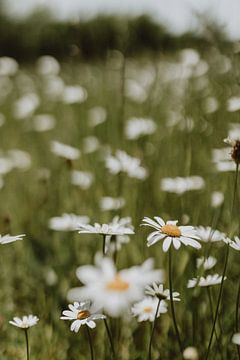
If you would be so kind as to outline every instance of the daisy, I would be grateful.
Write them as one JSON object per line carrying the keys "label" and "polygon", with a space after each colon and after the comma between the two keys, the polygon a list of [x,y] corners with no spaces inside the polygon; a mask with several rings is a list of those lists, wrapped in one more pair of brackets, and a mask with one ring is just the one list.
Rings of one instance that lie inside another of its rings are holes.
{"label": "daisy", "polygon": [[196,226],[197,235],[199,236],[199,240],[205,242],[211,242],[224,241],[225,238],[226,240],[226,234],[210,227],[208,226],[206,227],[202,226],[198,226],[197,228]]}
{"label": "daisy", "polygon": [[71,183],[76,186],[80,187],[82,190],[86,190],[90,188],[94,180],[94,177],[92,173],[87,171],[85,171],[73,170],[71,173]]}
{"label": "daisy", "polygon": [[235,344],[240,346],[240,333],[235,333],[232,338],[232,342]]}
{"label": "daisy", "polygon": [[180,249],[181,243],[185,245],[189,245],[197,249],[201,249],[201,245],[198,242],[199,239],[193,226],[177,226],[177,221],[168,221],[165,223],[163,219],[159,217],[155,216],[155,221],[147,217],[144,217],[142,225],[149,226],[157,230],[153,232],[147,237],[147,246],[150,246],[163,239],[163,251],[167,253],[172,243],[175,249]]}
{"label": "daisy", "polygon": [[104,319],[106,319],[106,316],[102,314],[98,314],[94,312],[92,312],[91,306],[91,302],[89,301],[83,301],[79,302],[74,302],[74,304],[69,304],[68,306],[70,310],[64,310],[60,319],[73,321],[71,325],[70,330],[75,332],[76,333],[77,333],[82,325],[86,325],[92,329],[96,327],[96,325],[95,320]]}
{"label": "daisy", "polygon": [[79,233],[102,234],[103,235],[127,235],[134,234],[134,232],[132,228],[132,226],[126,225],[119,220],[120,221],[116,221],[113,219],[112,223],[106,224],[102,224],[96,223],[93,225],[88,225],[80,224],[77,229]]}
{"label": "daisy", "polygon": [[205,182],[203,178],[199,176],[193,176],[189,177],[185,177],[167,178],[162,179],[161,182],[160,186],[162,190],[166,192],[175,193],[180,195],[188,191],[196,190],[200,190],[204,188],[205,186]]}
{"label": "daisy", "polygon": [[39,320],[40,319],[36,316],[32,315],[28,315],[26,316],[21,317],[23,318],[15,317],[14,316],[13,321],[9,321],[10,324],[17,327],[24,329],[27,329],[31,327],[36,325]]}
{"label": "daisy", "polygon": [[49,219],[49,221],[48,225],[50,229],[58,231],[72,231],[76,230],[79,224],[85,224],[89,222],[89,217],[87,216],[79,216],[74,214],[70,214],[64,213],[64,214],[58,217],[53,217]]}
{"label": "daisy", "polygon": [[161,270],[153,270],[153,263],[152,259],[149,259],[140,266],[134,266],[128,269],[117,271],[116,267],[111,259],[106,257],[96,256],[96,266],[89,265],[79,267],[76,272],[78,278],[84,285],[83,287],[71,289],[68,294],[68,299],[71,301],[76,301],[82,298],[87,298],[104,310],[109,315],[113,317],[117,317],[125,313],[133,303],[142,299],[144,295],[144,287],[148,284],[158,280],[163,280],[163,274]]}
{"label": "daisy", "polygon": [[197,260],[197,268],[203,267],[204,270],[209,270],[213,268],[216,264],[217,261],[215,257],[210,256],[207,258],[206,258],[203,256],[199,258],[197,258],[196,262]]}
{"label": "daisy", "polygon": [[0,244],[5,244],[13,242],[20,240],[23,240],[23,236],[24,238],[25,234],[15,235],[17,236],[11,236],[8,234],[6,235],[0,235]]}
{"label": "daisy", "polygon": [[138,322],[147,321],[154,322],[155,318],[159,317],[161,313],[166,313],[167,311],[167,303],[163,300],[160,301],[160,305],[157,314],[156,313],[159,301],[157,298],[149,297],[145,297],[140,301],[134,304],[131,309],[133,316],[138,317]]}
{"label": "daisy", "polygon": [[236,164],[240,164],[240,139],[232,139],[228,137],[229,138],[224,139],[224,142],[232,146],[231,153],[232,160],[234,160]]}
{"label": "daisy", "polygon": [[135,140],[142,136],[146,135],[150,135],[152,134],[156,131],[157,127],[155,122],[151,119],[147,118],[139,118],[133,117],[128,120],[125,129],[125,134],[128,140]]}
{"label": "daisy", "polygon": [[51,141],[51,151],[56,155],[60,157],[64,158],[68,160],[75,160],[79,158],[81,154],[79,149],[73,147],[59,142],[57,141]]}
{"label": "daisy", "polygon": [[106,197],[102,197],[100,200],[100,204],[99,204],[102,211],[118,210],[124,207],[126,202],[124,198],[121,197],[115,198],[107,196]]}
{"label": "daisy", "polygon": [[[205,287],[211,286],[213,285],[217,285],[221,283],[222,281],[222,276],[218,275],[219,274],[215,274],[213,275],[207,275],[207,277],[206,278],[202,277],[198,278],[194,278],[188,281],[187,287],[190,288],[192,288],[196,286]],[[226,280],[226,277],[224,277],[224,280]]]}
{"label": "daisy", "polygon": [[[165,289],[164,291],[163,284],[159,284],[159,286],[155,281],[151,286],[147,285],[145,289],[145,293],[148,295],[159,298],[160,299],[170,300],[170,293],[169,289]],[[180,297],[179,299],[180,294],[177,292],[173,292],[172,297],[173,295],[173,301],[180,301]]]}
{"label": "daisy", "polygon": [[230,247],[231,247],[236,250],[239,251],[240,251],[240,238],[236,236],[235,236],[233,241],[232,239],[229,243]]}

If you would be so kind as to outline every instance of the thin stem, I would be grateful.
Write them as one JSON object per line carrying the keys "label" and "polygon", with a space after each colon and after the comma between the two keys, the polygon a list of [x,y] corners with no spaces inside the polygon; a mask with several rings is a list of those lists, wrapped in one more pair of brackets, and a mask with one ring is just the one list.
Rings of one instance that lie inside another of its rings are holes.
{"label": "thin stem", "polygon": [[[239,283],[237,295],[236,309],[235,320],[235,324],[236,332],[239,332],[239,327],[238,323],[239,315],[239,311],[240,295],[240,281]],[[237,349],[238,357],[240,360],[240,349],[239,345],[236,345]]]}
{"label": "thin stem", "polygon": [[26,344],[26,348],[27,360],[30,360],[29,349],[29,344],[28,333],[28,329],[24,329],[25,335]]}
{"label": "thin stem", "polygon": [[154,331],[156,323],[156,321],[160,305],[161,301],[160,297],[159,299],[156,310],[153,324],[150,338],[149,347],[148,356],[148,360],[151,360],[152,357],[151,356],[152,343]]}
{"label": "thin stem", "polygon": [[92,340],[91,336],[90,331],[87,325],[86,326],[88,339],[91,355],[91,360],[94,360],[94,354]]}
{"label": "thin stem", "polygon": [[104,319],[104,323],[106,328],[107,333],[110,344],[113,357],[114,360],[115,358],[115,352],[114,345],[111,333],[106,319]]}
{"label": "thin stem", "polygon": [[207,360],[209,355],[215,329],[217,319],[219,311],[219,308],[221,300],[223,289],[223,285],[226,272],[227,268],[228,259],[229,255],[229,245],[228,243],[227,247],[225,259],[224,268],[221,281],[219,294],[218,298],[217,305],[214,318],[213,325],[209,342],[206,356],[206,360]]}
{"label": "thin stem", "polygon": [[102,249],[103,256],[105,256],[105,252],[106,242],[106,236],[108,235],[104,234],[103,236],[103,240]]}
{"label": "thin stem", "polygon": [[177,338],[177,339],[181,353],[181,354],[183,353],[183,349],[182,345],[178,328],[175,314],[173,298],[173,294],[172,277],[172,261],[171,248],[170,246],[169,253],[169,280],[170,296],[170,300],[172,316],[175,330]]}
{"label": "thin stem", "polygon": [[234,186],[233,199],[232,203],[231,216],[231,220],[233,215],[234,209],[234,208],[236,197],[237,189],[238,179],[238,175],[239,165],[237,162],[236,166],[235,177]]}

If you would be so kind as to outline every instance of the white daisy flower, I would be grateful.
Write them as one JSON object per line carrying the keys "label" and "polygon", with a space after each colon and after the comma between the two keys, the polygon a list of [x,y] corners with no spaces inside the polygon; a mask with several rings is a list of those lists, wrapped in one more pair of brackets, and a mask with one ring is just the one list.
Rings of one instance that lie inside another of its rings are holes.
{"label": "white daisy flower", "polygon": [[225,233],[219,231],[208,226],[206,227],[202,226],[197,226],[199,227],[196,227],[198,237],[199,235],[199,240],[205,242],[213,242],[222,241],[227,237]]}
{"label": "white daisy flower", "polygon": [[155,221],[147,217],[144,217],[142,225],[149,226],[157,230],[153,232],[147,237],[147,246],[150,246],[163,239],[163,251],[167,253],[172,243],[175,249],[180,249],[181,243],[187,246],[189,245],[197,249],[201,249],[201,245],[198,242],[199,238],[196,233],[196,230],[191,226],[177,226],[177,221],[168,221],[165,223],[163,219],[159,217],[155,216]]}
{"label": "white daisy flower", "polygon": [[164,178],[162,179],[160,184],[161,190],[165,191],[166,192],[175,193],[180,195],[188,191],[196,190],[200,190],[204,188],[205,186],[205,182],[203,178],[199,176],[191,176],[189,177],[184,177],[168,178]]}
{"label": "white daisy flower", "polygon": [[183,358],[186,360],[198,360],[199,358],[198,352],[196,348],[191,346],[190,346],[186,348],[185,348],[183,352]]}
{"label": "white daisy flower", "polygon": [[133,117],[128,120],[125,129],[125,134],[128,140],[135,140],[142,136],[146,135],[150,135],[152,134],[156,131],[157,127],[155,122],[151,119],[147,118],[139,118]]}
{"label": "white daisy flower", "polygon": [[240,238],[236,236],[235,235],[234,240],[226,241],[227,245],[229,242],[230,247],[231,247],[236,250],[239,251],[240,251]]}
{"label": "white daisy flower", "polygon": [[[121,221],[121,219],[115,220],[117,218],[114,218],[112,222],[108,224],[102,224],[96,223],[93,225],[88,225],[80,224],[77,229],[79,233],[102,234],[103,235],[129,235],[134,234],[133,228],[132,226]],[[128,218],[122,218],[125,219],[130,219]]]}
{"label": "white daisy flower", "polygon": [[161,313],[166,313],[167,311],[167,303],[163,300],[160,301],[160,305],[158,311],[157,316],[156,315],[157,308],[159,301],[157,298],[149,297],[145,297],[145,298],[138,302],[133,305],[131,309],[133,316],[138,317],[138,322],[147,321],[153,322],[155,318],[155,316],[159,317]]}
{"label": "white daisy flower", "polygon": [[153,270],[153,263],[152,259],[149,259],[140,266],[134,266],[128,269],[117,271],[113,262],[110,258],[97,256],[95,261],[97,266],[88,265],[79,267],[76,272],[78,278],[84,285],[83,287],[71,289],[68,294],[68,299],[71,301],[76,301],[82,298],[87,298],[104,310],[108,314],[113,317],[117,317],[125,313],[133,303],[142,299],[144,295],[144,289],[146,285],[155,281],[163,281],[163,272],[160,270]]}
{"label": "white daisy flower", "polygon": [[203,267],[204,270],[209,270],[213,268],[216,264],[217,263],[217,259],[211,256],[210,256],[207,258],[206,258],[203,256],[199,258],[198,257],[196,261],[197,263],[197,268]]}
{"label": "white daisy flower", "polygon": [[51,151],[56,155],[60,157],[64,158],[68,160],[75,160],[79,158],[81,154],[79,149],[73,147],[59,142],[57,141],[51,141]]}
{"label": "white daisy flower", "polygon": [[23,329],[27,329],[31,327],[36,325],[39,320],[40,319],[36,316],[32,315],[29,315],[25,316],[21,317],[23,318],[15,317],[14,316],[13,321],[9,321],[10,324]]}
{"label": "white daisy flower", "polygon": [[77,333],[82,325],[86,325],[92,329],[96,327],[96,325],[95,320],[104,319],[107,317],[105,315],[96,313],[92,310],[90,301],[82,301],[80,302],[74,302],[74,304],[69,304],[68,306],[70,310],[64,310],[60,319],[73,321],[71,325],[70,330],[75,332]]}
{"label": "white daisy flower", "polygon": [[224,194],[222,192],[218,191],[214,191],[211,195],[211,206],[215,208],[219,207],[223,204],[224,200]]}
{"label": "white daisy flower", "polygon": [[240,333],[235,333],[232,338],[232,342],[235,344],[240,346]]}
{"label": "white daisy flower", "polygon": [[100,206],[101,210],[106,211],[114,210],[118,210],[124,207],[125,203],[126,203],[125,199],[121,197],[115,198],[107,196],[106,197],[102,197],[100,200]]}
{"label": "white daisy flower", "polygon": [[62,101],[67,104],[83,103],[88,97],[88,93],[86,89],[81,86],[65,86],[62,96]]}
{"label": "white daisy flower", "polygon": [[94,177],[92,173],[87,171],[85,171],[73,170],[71,173],[71,183],[76,186],[80,187],[81,189],[86,190],[91,186],[94,180]]}
{"label": "white daisy flower", "polygon": [[[167,300],[170,300],[170,291],[169,289],[165,289],[164,291],[163,284],[158,284],[154,282],[151,286],[149,285],[146,286],[145,291],[146,294],[151,296],[156,297]],[[180,301],[180,297],[179,299],[180,293],[176,292],[174,292],[172,293],[173,297],[173,301]]]}
{"label": "white daisy flower", "polygon": [[[197,287],[195,286],[205,287],[209,286],[216,285],[220,284],[222,280],[222,276],[218,275],[219,274],[216,274],[212,275],[207,275],[207,277],[206,278],[202,277],[198,278],[194,278],[188,281],[187,287],[190,288]],[[226,280],[226,277],[224,277],[224,280]]]}
{"label": "white daisy flower", "polygon": [[80,223],[81,224],[86,224],[90,221],[88,216],[80,216],[73,214],[64,213],[64,214],[58,217],[53,217],[49,219],[49,221],[48,225],[50,229],[58,231],[72,231],[76,230]]}
{"label": "white daisy flower", "polygon": [[26,234],[15,235],[17,236],[12,236],[8,234],[4,235],[0,235],[0,244],[5,244],[13,242],[20,240],[23,240],[23,238],[25,235]]}

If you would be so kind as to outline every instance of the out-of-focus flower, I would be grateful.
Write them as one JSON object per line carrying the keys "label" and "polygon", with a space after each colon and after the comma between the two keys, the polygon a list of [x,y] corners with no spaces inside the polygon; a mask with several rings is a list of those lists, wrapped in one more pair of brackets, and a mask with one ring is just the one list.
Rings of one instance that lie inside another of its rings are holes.
{"label": "out-of-focus flower", "polygon": [[234,112],[240,110],[240,97],[234,96],[236,97],[232,97],[228,99],[227,104],[227,111],[232,112]]}
{"label": "out-of-focus flower", "polygon": [[[215,274],[213,275],[207,275],[207,277],[205,278],[201,276],[200,278],[194,278],[188,281],[187,287],[190,288],[196,287],[197,286],[202,287],[206,287],[220,284],[222,280],[222,276],[218,275],[219,274]],[[224,280],[226,280],[226,277],[224,277]]]}
{"label": "out-of-focus flower", "polygon": [[205,186],[205,182],[203,178],[199,176],[192,176],[190,177],[186,177],[166,178],[162,179],[160,185],[162,190],[168,192],[179,194],[182,194],[187,191],[196,190],[200,190],[204,188]]}
{"label": "out-of-focus flower", "polygon": [[126,202],[124,198],[118,197],[120,198],[106,197],[102,197],[100,200],[100,207],[102,211],[118,210],[124,207]]}
{"label": "out-of-focus flower", "polygon": [[223,141],[226,143],[232,146],[231,153],[232,160],[234,160],[236,164],[240,164],[240,140],[238,139],[236,140],[234,139],[227,138]]}
{"label": "out-of-focus flower", "polygon": [[147,97],[147,93],[143,86],[142,86],[136,81],[131,79],[127,79],[125,83],[125,94],[128,98],[137,103],[142,103],[146,101]]}
{"label": "out-of-focus flower", "polygon": [[35,131],[42,132],[50,130],[54,128],[56,124],[56,120],[54,116],[49,114],[37,114],[39,115],[35,115],[32,120],[32,126]]}
{"label": "out-of-focus flower", "polygon": [[[240,139],[240,124],[236,123],[230,123],[230,128],[228,132],[228,138],[232,140],[233,141],[235,141]],[[229,144],[232,145],[232,142]]]}
{"label": "out-of-focus flower", "polygon": [[203,105],[204,111],[206,114],[210,114],[216,112],[218,110],[219,106],[218,100],[214,97],[207,97],[205,100]]}
{"label": "out-of-focus flower", "polygon": [[96,223],[93,225],[79,225],[77,229],[80,230],[77,232],[82,233],[98,234],[107,235],[129,235],[134,234],[134,231],[131,225],[121,222],[121,219],[117,218],[116,222],[114,219],[111,223],[107,224],[102,224]]}
{"label": "out-of-focus flower", "polygon": [[43,91],[49,102],[50,99],[52,101],[61,100],[61,99],[64,89],[65,86],[63,80],[59,76],[51,75],[52,76],[47,76],[44,80],[43,87]]}
{"label": "out-of-focus flower", "polygon": [[86,89],[80,86],[66,86],[64,89],[62,96],[62,101],[67,104],[82,103],[87,100],[88,94]]}
{"label": "out-of-focus flower", "polygon": [[72,231],[76,230],[80,223],[81,224],[86,224],[90,221],[88,216],[81,216],[73,214],[69,214],[65,213],[62,216],[58,217],[53,217],[49,220],[49,224],[48,225],[50,229],[58,231]]}
{"label": "out-of-focus flower", "polygon": [[216,208],[222,205],[224,201],[224,194],[222,192],[218,191],[214,191],[211,195],[211,206],[215,208]]}
{"label": "out-of-focus flower", "polygon": [[73,170],[71,173],[71,183],[76,186],[80,187],[81,189],[86,190],[92,185],[94,178],[93,174],[89,172],[76,170]]}
{"label": "out-of-focus flower", "polygon": [[[121,249],[122,245],[127,243],[130,241],[130,237],[127,235],[131,235],[132,234],[127,234],[125,233],[124,235],[120,234],[112,236],[113,235],[107,235],[105,241],[105,245],[106,253],[108,253],[112,254]],[[119,218],[119,216],[115,216],[109,224],[109,226],[113,228],[117,227],[121,227],[129,229],[133,231],[134,234],[134,228],[132,225],[132,218],[128,217]]]}
{"label": "out-of-focus flower", "polygon": [[230,240],[230,242],[228,238],[226,242],[226,243],[230,245],[230,247],[231,247],[236,250],[239,251],[240,251],[240,238],[236,236],[235,235],[234,240]]}
{"label": "out-of-focus flower", "polygon": [[175,249],[179,249],[182,244],[191,246],[199,250],[201,247],[200,243],[198,242],[199,238],[195,229],[191,226],[177,226],[177,221],[168,221],[165,223],[163,219],[159,217],[155,216],[153,220],[147,217],[144,217],[142,225],[151,227],[157,230],[148,235],[147,240],[147,246],[150,246],[161,240],[163,241],[163,251],[167,253],[172,243]]}
{"label": "out-of-focus flower", "polygon": [[133,303],[142,299],[144,295],[144,289],[146,285],[155,281],[163,281],[163,272],[160,270],[153,270],[153,263],[152,259],[148,259],[140,266],[134,266],[130,268],[117,271],[113,262],[110,258],[96,256],[96,266],[89,265],[79,267],[76,273],[78,278],[84,285],[83,287],[71,289],[68,294],[69,301],[74,301],[83,298],[89,299],[95,304],[96,304],[112,317],[117,317],[125,313]]}
{"label": "out-of-focus flower", "polygon": [[160,305],[157,314],[156,313],[158,305],[159,300],[157,298],[149,297],[145,297],[140,301],[136,303],[132,306],[131,311],[133,315],[134,316],[138,318],[138,322],[147,321],[153,322],[156,316],[158,318],[162,313],[166,313],[167,311],[167,303],[163,300],[160,301]]}
{"label": "out-of-focus flower", "polygon": [[0,57],[0,76],[10,76],[15,75],[18,70],[18,66],[19,67],[17,62],[15,59],[8,57]]}
{"label": "out-of-focus flower", "polygon": [[203,267],[204,270],[209,270],[213,268],[216,264],[217,262],[216,258],[215,258],[211,256],[210,256],[207,258],[206,258],[203,256],[199,258],[197,258],[197,268]]}
{"label": "out-of-focus flower", "polygon": [[157,128],[156,124],[152,119],[146,118],[139,118],[133,117],[128,120],[126,125],[125,132],[127,139],[132,140],[138,139],[140,137],[145,135],[149,135],[153,134],[156,130]]}
{"label": "out-of-focus flower", "polygon": [[99,140],[94,136],[88,136],[90,137],[85,137],[83,140],[83,149],[84,153],[92,153],[98,150],[100,145]]}
{"label": "out-of-focus flower", "polygon": [[121,150],[117,150],[115,156],[111,156],[111,155],[106,157],[106,166],[112,174],[117,174],[121,172],[125,172],[130,177],[144,180],[147,176],[148,175],[147,171],[144,167],[140,166],[140,159],[129,156],[127,153]]}
{"label": "out-of-focus flower", "polygon": [[59,73],[60,69],[60,65],[58,61],[53,57],[48,55],[40,57],[37,61],[37,70],[39,74],[46,76],[52,75],[56,75]]}
{"label": "out-of-focus flower", "polygon": [[57,141],[51,141],[51,151],[56,155],[60,157],[64,158],[68,160],[75,160],[79,158],[81,154],[79,149],[73,147],[59,142]]}
{"label": "out-of-focus flower", "polygon": [[32,315],[28,315],[26,316],[21,317],[23,318],[15,317],[14,316],[13,321],[9,321],[10,324],[17,327],[24,329],[27,329],[31,327],[36,325],[39,320],[40,319],[36,316]]}
{"label": "out-of-focus flower", "polygon": [[100,124],[101,124],[106,121],[107,115],[106,109],[102,107],[98,106],[90,109],[88,113],[89,117],[88,122],[89,126],[94,127]]}
{"label": "out-of-focus flower", "polygon": [[86,325],[92,329],[96,327],[95,319],[96,320],[104,319],[107,317],[106,316],[102,314],[94,313],[93,312],[91,308],[91,302],[89,301],[83,301],[79,302],[74,302],[74,304],[68,304],[69,310],[64,310],[60,319],[73,321],[71,325],[70,330],[75,332],[77,333],[82,325]]}
{"label": "out-of-focus flower", "polygon": [[[145,292],[147,295],[154,296],[160,299],[170,300],[170,290],[168,289],[164,289],[163,284],[160,284],[154,283],[151,285],[147,285],[145,289]],[[174,292],[172,293],[173,299],[173,301],[180,301],[180,297],[179,299],[180,294],[178,292]]]}
{"label": "out-of-focus flower", "polygon": [[39,105],[40,104],[40,100],[37,94],[35,93],[30,93],[26,95],[25,95],[16,101],[13,105],[13,109],[14,117],[19,120],[22,120],[33,115],[33,114]]}
{"label": "out-of-focus flower", "polygon": [[194,49],[188,48],[180,51],[180,56],[181,62],[187,66],[195,66],[199,62],[200,58],[199,52]]}
{"label": "out-of-focus flower", "polygon": [[235,344],[240,346],[240,333],[235,333],[232,338],[232,342]]}
{"label": "out-of-focus flower", "polygon": [[21,240],[23,240],[23,236],[24,238],[25,234],[23,234],[12,236],[8,234],[6,235],[0,235],[0,244],[5,244]]}
{"label": "out-of-focus flower", "polygon": [[11,160],[7,157],[1,156],[0,159],[0,175],[4,175],[8,173],[13,169],[13,165]]}
{"label": "out-of-focus flower", "polygon": [[208,226],[206,227],[202,226],[198,226],[197,228],[196,226],[197,233],[199,237],[199,241],[200,240],[204,242],[211,242],[222,241],[227,237],[225,233],[218,231],[220,230],[212,229],[212,228]]}
{"label": "out-of-focus flower", "polygon": [[198,360],[199,358],[198,352],[196,348],[194,347],[187,347],[183,352],[183,358],[186,360]]}
{"label": "out-of-focus flower", "polygon": [[7,155],[11,162],[13,167],[18,169],[25,170],[29,169],[31,166],[31,157],[29,153],[25,151],[17,149],[12,149],[7,152]]}

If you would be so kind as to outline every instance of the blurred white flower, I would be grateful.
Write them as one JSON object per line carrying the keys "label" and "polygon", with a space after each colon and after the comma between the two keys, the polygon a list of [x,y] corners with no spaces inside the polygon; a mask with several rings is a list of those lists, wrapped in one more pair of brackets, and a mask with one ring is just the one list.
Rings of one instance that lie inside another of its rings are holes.
{"label": "blurred white flower", "polygon": [[161,190],[168,192],[179,194],[182,194],[187,191],[198,190],[202,190],[205,186],[205,182],[203,178],[199,176],[191,176],[189,177],[184,177],[168,178],[164,178],[162,179],[160,184]]}
{"label": "blurred white flower", "polygon": [[[206,278],[202,277],[202,276],[199,278],[194,278],[188,281],[187,287],[190,288],[197,287],[195,286],[206,287],[220,284],[222,280],[222,276],[218,275],[219,274],[215,274],[213,275],[207,275]],[[226,277],[224,277],[224,280],[226,280]]]}
{"label": "blurred white flower", "polygon": [[106,235],[129,235],[134,234],[134,231],[132,225],[130,225],[129,220],[127,222],[123,221],[130,218],[124,218],[120,219],[116,217],[108,224],[102,224],[96,223],[93,225],[86,225],[80,224],[77,228],[78,232],[81,233],[99,234]]}
{"label": "blurred white flower", "polygon": [[1,156],[0,159],[0,175],[4,175],[10,172],[13,168],[13,164],[11,160],[7,157]]}
{"label": "blurred white flower", "polygon": [[218,100],[214,97],[207,97],[204,102],[203,107],[204,111],[206,114],[210,114],[216,112],[218,110],[219,106]]}
{"label": "blurred white flower", "polygon": [[54,116],[49,114],[37,114],[39,115],[35,115],[32,120],[32,126],[35,131],[42,132],[50,130],[54,128],[56,124],[56,120]]}
{"label": "blurred white flower", "polygon": [[[230,128],[228,134],[228,138],[233,140],[234,141],[239,140],[240,138],[240,124],[236,123],[230,123]],[[232,142],[230,145],[232,146]]]}
{"label": "blurred white flower", "polygon": [[73,170],[71,173],[71,183],[76,186],[79,186],[81,189],[86,190],[92,185],[94,178],[93,174],[89,172],[76,170]]}
{"label": "blurred white flower", "polygon": [[81,154],[79,149],[73,147],[59,142],[57,141],[51,141],[51,151],[56,155],[63,158],[70,160],[75,160],[79,158]]}
{"label": "blurred white flower", "polygon": [[85,88],[75,85],[77,86],[65,86],[62,96],[62,101],[67,104],[82,103],[87,99],[88,95],[87,91]]}
{"label": "blurred white flower", "polygon": [[240,333],[235,333],[232,338],[232,342],[235,344],[240,346]]}
{"label": "blurred white flower", "polygon": [[101,124],[106,121],[107,115],[106,109],[102,107],[99,106],[91,108],[88,112],[88,117],[89,115],[88,122],[89,126],[94,127],[100,124]]}
{"label": "blurred white flower", "polygon": [[146,285],[155,281],[163,281],[163,272],[160,270],[153,270],[153,263],[152,259],[148,259],[140,266],[134,266],[130,268],[117,271],[113,262],[110,258],[96,256],[96,266],[89,265],[79,267],[76,272],[78,278],[84,285],[83,287],[71,289],[68,294],[69,301],[73,301],[83,298],[87,298],[104,310],[108,314],[113,317],[117,317],[126,313],[126,312],[133,303],[142,299],[144,295],[144,289]]}
{"label": "blurred white flower", "polygon": [[[232,146],[231,151],[230,153],[231,157],[231,158],[235,163],[236,164],[240,164],[240,138],[235,139],[231,138],[227,137],[229,138],[224,139],[224,142]],[[236,166],[235,167],[236,169]]]}
{"label": "blurred white flower", "polygon": [[199,358],[197,349],[194,347],[190,346],[186,348],[185,348],[183,352],[183,358],[186,360],[198,360]]}
{"label": "blurred white flower", "polygon": [[94,136],[88,136],[83,139],[83,149],[84,153],[92,153],[98,150],[100,145],[98,138]]}
{"label": "blurred white flower", "polygon": [[23,318],[15,317],[14,316],[13,321],[9,321],[10,324],[23,329],[27,329],[31,327],[36,325],[39,320],[40,319],[36,316],[32,315],[29,315],[25,316],[21,317]]}
{"label": "blurred white flower", "polygon": [[200,60],[200,56],[198,51],[194,49],[190,48],[186,48],[186,49],[180,51],[180,58],[182,63],[187,66],[193,66],[197,65]]}
{"label": "blurred white flower", "polygon": [[210,227],[208,226],[206,227],[202,226],[197,226],[199,227],[196,227],[198,237],[199,235],[199,240],[203,241],[204,242],[211,242],[222,241],[226,238],[226,234]]}
{"label": "blurred white flower", "polygon": [[58,217],[53,217],[49,219],[49,221],[48,225],[50,229],[58,231],[72,231],[76,230],[80,223],[81,224],[86,224],[90,221],[88,216],[81,216],[73,214],[69,214],[65,213],[62,216]]}
{"label": "blurred white flower", "polygon": [[211,198],[211,206],[215,208],[216,208],[222,205],[224,201],[224,194],[222,192],[218,191],[214,191],[213,193],[212,191]]}
{"label": "blurred white flower", "polygon": [[12,149],[7,152],[8,157],[12,164],[12,167],[15,168],[23,170],[26,170],[30,168],[32,163],[30,154],[27,152],[22,150],[16,149]]}
{"label": "blurred white flower", "polygon": [[0,76],[10,76],[15,75],[18,70],[18,66],[19,67],[17,62],[15,59],[8,57],[0,57]]}
{"label": "blurred white flower", "polygon": [[102,211],[118,210],[124,207],[126,202],[124,198],[120,197],[116,198],[110,197],[102,197],[100,200],[100,207]]}
{"label": "blurred white flower", "polygon": [[139,118],[133,117],[128,120],[126,124],[125,130],[125,134],[128,140],[135,140],[142,136],[146,135],[150,135],[154,133],[155,132],[157,128],[156,124],[152,119],[148,118]]}
{"label": "blurred white flower", "polygon": [[[148,295],[157,297],[161,299],[170,300],[170,290],[168,289],[164,289],[163,284],[158,284],[155,282],[151,285],[147,285],[145,289],[145,293]],[[174,292],[172,293],[173,297],[173,301],[180,301],[180,297],[179,299],[180,294],[178,292]]]}
{"label": "blurred white flower", "polygon": [[211,256],[210,256],[206,258],[203,256],[199,258],[198,257],[196,261],[197,263],[197,268],[203,267],[204,270],[209,270],[213,268],[216,264],[217,263],[217,259]]}
{"label": "blurred white flower", "polygon": [[22,120],[33,115],[33,114],[38,107],[40,103],[40,101],[39,96],[35,93],[28,93],[16,101],[13,105],[13,113],[15,118],[19,120]]}
{"label": "blurred white flower", "polygon": [[23,240],[23,236],[24,238],[25,234],[23,234],[12,236],[8,234],[4,235],[0,235],[0,244],[5,244],[21,240]]}
{"label": "blurred white flower", "polygon": [[227,104],[227,111],[232,112],[234,112],[240,110],[240,97],[234,96],[236,97],[232,97],[228,99]]}
{"label": "blurred white flower", "polygon": [[111,156],[111,155],[106,157],[106,166],[111,173],[113,174],[117,174],[121,172],[125,172],[130,177],[144,180],[147,176],[148,175],[147,171],[144,167],[140,166],[140,159],[129,156],[127,153],[121,150],[117,150],[115,156]]}
{"label": "blurred white flower", "polygon": [[52,75],[56,75],[59,73],[60,69],[60,65],[58,61],[53,57],[48,55],[40,57],[37,61],[37,72],[42,75],[47,76]]}
{"label": "blurred white flower", "polygon": [[53,100],[52,101],[60,100],[61,98],[65,87],[63,79],[58,76],[47,76],[44,80],[43,87],[43,91],[49,102],[49,100]]}
{"label": "blurred white flower", "polygon": [[236,236],[235,235],[234,240],[230,240],[230,242],[228,238],[227,241],[224,241],[228,244],[234,249],[238,251],[240,251],[240,238]]}
{"label": "blurred white flower", "polygon": [[137,103],[143,103],[147,98],[147,93],[143,86],[142,86],[136,81],[131,79],[127,79],[125,83],[125,96],[126,96],[133,101]]}
{"label": "blurred white flower", "polygon": [[155,216],[153,220],[145,216],[141,225],[146,226],[152,227],[156,230],[148,235],[147,240],[147,246],[150,246],[161,240],[163,241],[162,247],[164,252],[167,252],[173,243],[174,248],[178,250],[182,244],[191,246],[199,250],[201,247],[200,243],[198,242],[199,238],[195,229],[191,226],[177,226],[177,221],[168,221],[165,223],[163,219],[159,217]]}
{"label": "blurred white flower", "polygon": [[163,300],[160,301],[160,305],[157,314],[156,313],[159,301],[157,298],[149,297],[144,297],[143,299],[133,305],[131,309],[133,316],[138,317],[138,322],[147,321],[153,322],[155,318],[160,316],[160,314],[168,312],[167,311],[167,303]]}
{"label": "blurred white flower", "polygon": [[216,162],[216,167],[217,171],[222,172],[236,171],[236,166],[233,161],[221,161],[217,163]]}
{"label": "blurred white flower", "polygon": [[77,333],[82,325],[86,325],[92,329],[96,327],[95,319],[96,320],[105,319],[106,317],[105,315],[96,313],[93,313],[90,301],[82,301],[80,302],[74,302],[74,304],[69,304],[68,306],[70,310],[64,310],[60,319],[73,321],[71,325],[70,330],[75,332]]}

